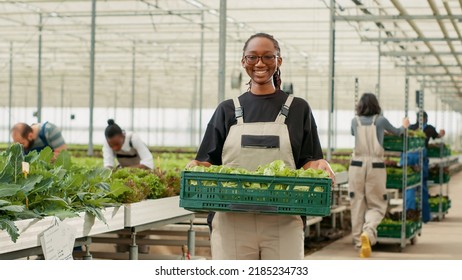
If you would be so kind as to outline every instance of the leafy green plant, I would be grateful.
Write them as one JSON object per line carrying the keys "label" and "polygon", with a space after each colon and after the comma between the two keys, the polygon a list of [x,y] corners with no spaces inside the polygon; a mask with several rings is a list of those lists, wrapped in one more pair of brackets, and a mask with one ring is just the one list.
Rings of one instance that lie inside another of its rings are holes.
{"label": "leafy green plant", "polygon": [[[115,194],[120,194],[123,189],[110,186],[109,181],[112,171],[104,168],[89,168],[73,165],[68,151],[62,151],[54,162],[52,149],[47,148],[38,153],[34,151],[24,156],[22,146],[18,144],[14,144],[0,154],[0,229],[7,231],[14,243],[19,235],[18,230],[13,221],[31,218],[40,218],[46,216],[55,216],[61,219],[78,216],[78,213],[84,211],[91,214],[104,221],[102,209],[106,207],[118,205],[114,198]],[[22,171],[22,162],[27,162],[30,167],[28,173]]]}
{"label": "leafy green plant", "polygon": [[153,171],[135,168],[122,168],[115,171],[113,174],[111,182],[112,187],[121,190],[126,190],[120,195],[114,195],[114,197],[118,202],[125,203],[129,203],[138,202],[150,198],[158,198],[163,197],[166,187],[165,185]]}
{"label": "leafy green plant", "polygon": [[336,173],[347,171],[347,167],[344,165],[337,163],[330,163],[330,165],[333,171]]}
{"label": "leafy green plant", "polygon": [[[276,160],[268,164],[259,166],[255,171],[250,171],[243,168],[236,168],[225,166],[212,165],[209,167],[199,166],[195,166],[187,169],[188,171],[199,172],[222,173],[226,174],[261,175],[267,176],[290,177],[322,178],[329,178],[329,174],[325,171],[320,169],[314,169],[310,168],[306,169],[301,168],[297,170],[289,168],[282,160]],[[268,189],[268,184],[262,184],[255,182],[244,182],[242,187],[252,189]],[[208,181],[204,180],[201,185],[208,187],[217,187],[217,181]],[[279,184],[274,186],[274,190],[288,190],[288,185]],[[311,187],[305,186],[299,186],[293,189],[296,191],[309,191]],[[222,182],[223,187],[237,187],[236,182]],[[320,186],[316,186],[313,190],[315,192],[323,192],[324,188]],[[190,185],[197,185],[197,181],[190,180]]]}

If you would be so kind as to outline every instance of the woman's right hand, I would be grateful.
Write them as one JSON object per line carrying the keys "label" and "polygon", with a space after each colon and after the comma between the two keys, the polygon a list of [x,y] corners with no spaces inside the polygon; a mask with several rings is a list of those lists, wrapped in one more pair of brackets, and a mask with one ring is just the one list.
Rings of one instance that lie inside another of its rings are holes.
{"label": "woman's right hand", "polygon": [[211,166],[211,163],[203,161],[193,160],[189,162],[186,166],[186,168],[190,168],[196,166],[203,166],[207,167]]}
{"label": "woman's right hand", "polygon": [[408,117],[405,117],[402,122],[402,126],[407,129],[408,128],[410,124],[409,119]]}

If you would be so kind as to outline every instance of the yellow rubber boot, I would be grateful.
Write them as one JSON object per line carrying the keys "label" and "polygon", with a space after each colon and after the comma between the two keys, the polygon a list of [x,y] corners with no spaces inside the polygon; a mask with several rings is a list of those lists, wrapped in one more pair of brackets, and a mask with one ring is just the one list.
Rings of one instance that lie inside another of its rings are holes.
{"label": "yellow rubber boot", "polygon": [[371,247],[368,235],[366,233],[362,233],[360,237],[361,244],[360,255],[361,258],[366,258],[370,257],[371,253]]}

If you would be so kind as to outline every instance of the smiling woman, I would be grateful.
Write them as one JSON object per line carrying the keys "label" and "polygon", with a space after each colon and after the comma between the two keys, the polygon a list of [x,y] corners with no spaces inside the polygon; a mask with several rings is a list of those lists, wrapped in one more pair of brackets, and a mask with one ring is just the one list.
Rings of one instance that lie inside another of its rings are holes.
{"label": "smiling woman", "polygon": [[[270,35],[263,33],[257,33],[249,38],[244,46],[243,50],[244,54],[241,62],[247,73],[251,79],[248,84],[249,86],[249,91],[255,94],[266,94],[274,92],[274,88],[279,89],[281,84],[280,74],[280,67],[282,63],[282,58],[280,54],[280,50],[279,43]],[[255,38],[259,38],[262,40],[251,40]]]}
{"label": "smiling woman", "polygon": [[[308,103],[304,100],[287,94],[280,89],[281,82],[279,67],[283,64],[279,44],[270,34],[259,33],[250,37],[244,45],[241,63],[250,78],[248,91],[233,100],[226,100],[219,105],[211,119],[195,160],[191,161],[188,166],[196,166],[223,165],[254,170],[260,165],[264,165],[276,160],[282,161],[289,169],[312,168],[327,170],[332,177],[333,172],[323,157],[315,121]],[[269,215],[246,213],[216,212],[209,215],[210,226],[212,231],[211,238],[212,258],[217,259],[303,259],[304,229],[305,217],[284,215]]]}

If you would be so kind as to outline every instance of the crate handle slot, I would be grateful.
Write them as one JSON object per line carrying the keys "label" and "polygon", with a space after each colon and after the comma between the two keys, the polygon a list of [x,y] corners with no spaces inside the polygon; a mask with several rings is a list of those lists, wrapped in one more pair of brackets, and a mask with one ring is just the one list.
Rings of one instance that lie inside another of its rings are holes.
{"label": "crate handle slot", "polygon": [[265,211],[276,212],[277,210],[277,206],[269,206],[257,205],[237,204],[230,204],[229,207],[230,210],[242,211],[257,212],[261,212]]}

